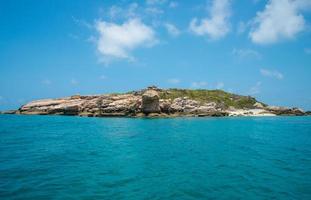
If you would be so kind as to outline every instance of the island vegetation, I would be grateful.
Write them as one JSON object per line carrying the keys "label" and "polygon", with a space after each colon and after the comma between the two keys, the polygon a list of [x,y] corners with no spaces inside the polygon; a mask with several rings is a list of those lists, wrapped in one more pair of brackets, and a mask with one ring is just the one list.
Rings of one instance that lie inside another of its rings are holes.
{"label": "island vegetation", "polygon": [[151,86],[145,89],[125,93],[94,95],[75,95],[68,97],[53,99],[46,99],[33,101],[22,106],[18,110],[5,112],[9,114],[27,114],[50,115],[73,115],[95,117],[120,116],[129,117],[166,117],[189,116],[197,116],[201,117],[206,116],[263,116],[290,115],[301,116],[309,114],[311,112],[305,112],[298,108],[290,108],[274,106],[269,106],[262,102],[257,101],[254,97],[234,94],[222,90],[190,89],[180,89],[176,88],[168,89],[161,89],[155,86]]}

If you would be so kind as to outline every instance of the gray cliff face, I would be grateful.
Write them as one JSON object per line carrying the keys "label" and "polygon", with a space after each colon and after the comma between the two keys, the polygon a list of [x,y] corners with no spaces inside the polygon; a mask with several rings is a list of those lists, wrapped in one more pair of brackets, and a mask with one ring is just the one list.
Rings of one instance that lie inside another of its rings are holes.
{"label": "gray cliff face", "polygon": [[155,87],[149,87],[149,88],[139,91],[123,94],[113,94],[99,95],[83,96],[77,95],[69,97],[56,99],[48,99],[33,101],[24,105],[15,112],[15,114],[28,114],[51,115],[74,115],[95,117],[116,116],[127,116],[131,117],[154,116],[164,117],[175,116],[262,116],[285,115],[306,115],[303,111],[297,108],[287,108],[263,105],[262,103],[256,102],[249,108],[236,108],[232,106],[224,106],[224,102],[204,101],[195,100],[186,96],[182,97],[163,99],[160,94],[161,92],[167,93],[167,91],[159,89]]}

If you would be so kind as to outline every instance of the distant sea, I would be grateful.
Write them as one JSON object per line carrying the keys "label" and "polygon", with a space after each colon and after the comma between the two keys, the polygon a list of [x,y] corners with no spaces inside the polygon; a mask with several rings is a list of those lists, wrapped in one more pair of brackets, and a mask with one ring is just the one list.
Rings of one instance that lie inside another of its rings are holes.
{"label": "distant sea", "polygon": [[311,200],[311,117],[261,117],[221,118],[189,118],[155,119],[105,118],[89,118],[54,116],[32,116],[0,115],[0,199],[6,200],[15,199],[31,200],[66,199],[105,199],[109,200],[172,199],[180,200],[185,199],[300,199]]}

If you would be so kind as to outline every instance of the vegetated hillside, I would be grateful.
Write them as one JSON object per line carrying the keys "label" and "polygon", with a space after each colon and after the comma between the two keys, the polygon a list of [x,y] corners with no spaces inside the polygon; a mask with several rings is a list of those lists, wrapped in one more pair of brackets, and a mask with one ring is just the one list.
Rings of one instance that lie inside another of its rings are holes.
{"label": "vegetated hillside", "polygon": [[17,110],[6,113],[11,114],[26,114],[49,115],[73,115],[95,117],[142,117],[146,116],[151,117],[155,116],[160,117],[193,116],[209,116],[213,117],[228,116],[270,116],[281,115],[302,116],[308,114],[298,108],[290,108],[275,106],[270,106],[263,104],[252,97],[233,94],[220,90],[208,90],[198,89],[194,90],[186,89],[161,89],[154,86],[149,87],[138,91],[116,94],[88,95],[84,96],[78,95],[54,99],[43,99],[30,102],[22,106]]}
{"label": "vegetated hillside", "polygon": [[246,96],[238,95],[226,92],[222,90],[217,90],[195,89],[196,90],[188,89],[177,89],[173,88],[171,89],[163,90],[159,91],[160,99],[174,99],[180,97],[188,97],[191,99],[199,101],[202,103],[210,102],[214,102],[218,104],[223,105],[226,109],[230,106],[232,106],[236,108],[253,108],[255,103],[258,102],[255,98],[248,96]]}

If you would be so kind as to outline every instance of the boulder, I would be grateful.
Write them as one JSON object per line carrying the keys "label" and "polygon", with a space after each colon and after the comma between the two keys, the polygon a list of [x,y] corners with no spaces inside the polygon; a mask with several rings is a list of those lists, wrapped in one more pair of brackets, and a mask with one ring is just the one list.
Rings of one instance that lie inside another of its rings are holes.
{"label": "boulder", "polygon": [[160,106],[161,112],[166,113],[170,113],[171,101],[170,99],[166,100],[162,99],[160,101]]}
{"label": "boulder", "polygon": [[144,92],[142,96],[142,106],[141,108],[143,113],[147,114],[152,113],[156,113],[160,112],[159,95],[157,91],[152,89],[149,89]]}
{"label": "boulder", "polygon": [[256,108],[263,109],[264,107],[264,105],[262,103],[258,102],[257,102],[253,105],[255,109]]}

